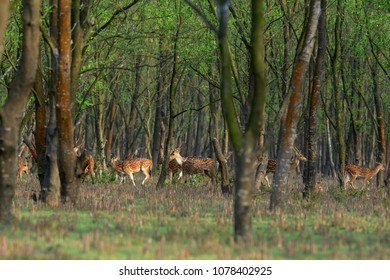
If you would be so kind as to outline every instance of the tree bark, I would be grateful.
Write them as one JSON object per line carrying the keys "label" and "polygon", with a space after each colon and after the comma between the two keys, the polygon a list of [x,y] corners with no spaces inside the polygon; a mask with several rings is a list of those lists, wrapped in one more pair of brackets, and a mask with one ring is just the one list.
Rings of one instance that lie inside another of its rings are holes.
{"label": "tree bark", "polygon": [[43,84],[41,71],[40,67],[37,67],[36,76],[34,85],[35,103],[35,118],[36,122],[35,133],[35,142],[37,158],[38,176],[41,188],[42,190],[46,169],[46,159],[45,155],[46,145],[46,124],[47,126],[46,113],[45,92]]}
{"label": "tree bark", "polygon": [[321,78],[324,66],[324,60],[326,52],[326,0],[321,0],[321,13],[318,24],[318,46],[316,62],[314,73],[313,82],[309,97],[309,107],[305,135],[305,145],[307,153],[306,154],[308,160],[305,166],[303,179],[305,186],[303,194],[304,199],[309,194],[315,191],[317,168],[317,157],[318,151],[316,134],[317,126],[317,117],[316,115],[318,103],[318,97],[321,86]]}
{"label": "tree bark", "polygon": [[341,189],[343,189],[345,184],[345,179],[346,151],[346,147],[344,131],[343,110],[343,99],[338,85],[339,81],[339,76],[337,75],[339,72],[339,68],[338,63],[340,55],[340,51],[341,31],[342,21],[341,16],[343,12],[342,9],[342,0],[337,0],[337,11],[336,18],[334,35],[335,43],[335,48],[333,54],[331,58],[332,78],[335,99],[336,117],[336,130],[339,147],[338,153],[339,157],[339,162],[337,176],[338,174],[339,184]]}
{"label": "tree bark", "polygon": [[71,72],[71,79],[72,105],[73,106],[72,111],[75,112],[77,111],[75,99],[78,88],[80,74],[82,63],[84,44],[85,39],[88,32],[88,23],[87,19],[91,5],[91,0],[72,0],[71,15],[72,37],[72,49]]}
{"label": "tree bark", "polygon": [[172,147],[173,143],[174,120],[173,116],[175,111],[174,107],[175,99],[175,89],[176,85],[175,83],[177,72],[178,47],[178,43],[181,25],[182,23],[180,14],[177,17],[176,29],[176,33],[174,38],[173,55],[173,60],[172,71],[169,90],[169,118],[167,138],[165,142],[164,151],[164,159],[162,165],[161,172],[157,183],[156,188],[159,189],[163,188],[168,174],[168,165],[170,160],[169,153],[169,148]]}
{"label": "tree bark", "polygon": [[9,15],[9,7],[10,1],[8,0],[0,0],[0,6],[2,7],[0,11],[0,56],[3,52],[3,40],[7,24],[7,20]]}
{"label": "tree bark", "polygon": [[[371,70],[372,70],[373,84],[373,90],[375,107],[376,115],[376,125],[378,133],[378,148],[379,148],[377,153],[376,160],[379,163],[383,163],[386,168],[387,164],[387,151],[385,135],[385,119],[382,101],[381,100],[378,87],[379,81],[378,83],[378,78],[377,69],[374,65]],[[384,186],[385,176],[386,172],[379,172],[377,176],[377,186]]]}
{"label": "tree bark", "polygon": [[59,50],[58,68],[57,91],[57,95],[56,114],[58,130],[58,138],[59,142],[58,151],[59,171],[61,182],[61,197],[64,202],[69,198],[72,203],[76,205],[78,196],[79,186],[75,176],[76,155],[74,149],[74,129],[71,110],[72,106],[71,77],[71,0],[59,0],[59,23],[58,27],[59,35],[58,42]]}
{"label": "tree bark", "polygon": [[296,127],[299,116],[304,79],[307,67],[311,57],[314,46],[319,17],[321,13],[321,0],[312,0],[310,3],[310,7],[309,18],[303,32],[305,33],[302,48],[298,54],[295,62],[289,89],[289,102],[287,112],[282,124],[282,133],[280,134],[279,149],[277,163],[271,195],[270,204],[270,211],[282,210],[284,209],[290,171],[290,162],[294,145],[294,141],[296,137]]}
{"label": "tree bark", "polygon": [[163,143],[162,132],[162,122],[163,92],[164,76],[163,74],[165,70],[166,65],[165,58],[166,60],[165,53],[162,48],[162,39],[160,36],[159,47],[159,55],[160,59],[157,71],[157,85],[156,92],[157,90],[155,106],[154,126],[153,137],[152,152],[153,170],[157,170],[159,163],[164,158],[160,158],[160,149]]}
{"label": "tree bark", "polygon": [[[23,23],[23,31],[22,54],[15,79],[3,107],[0,111],[0,223],[12,223],[15,218],[12,212],[13,199],[15,194],[16,182],[16,175],[18,166],[17,153],[17,144],[20,134],[20,127],[24,110],[28,101],[29,95],[34,83],[39,56],[39,47],[40,33],[39,28],[40,4],[40,0],[23,0],[23,13],[22,17]],[[0,31],[2,30],[2,26],[0,26]]]}
{"label": "tree bark", "polygon": [[129,119],[127,129],[127,136],[126,134],[127,140],[127,149],[126,153],[129,154],[133,154],[134,152],[134,143],[136,136],[136,132],[135,134],[136,129],[135,124],[136,126],[137,112],[137,107],[138,98],[140,94],[141,74],[141,68],[140,66],[141,62],[141,58],[139,55],[136,59],[135,69],[136,68],[134,88],[133,94],[130,107]]}
{"label": "tree bark", "polygon": [[217,159],[219,163],[219,167],[221,171],[221,190],[223,194],[232,194],[232,187],[230,184],[228,168],[226,159],[222,152],[222,150],[218,141],[217,138],[213,137],[212,141]]}
{"label": "tree bark", "polygon": [[51,0],[50,4],[52,8],[50,14],[50,35],[51,57],[51,64],[49,92],[49,119],[46,132],[46,144],[45,157],[47,164],[40,196],[41,200],[52,206],[56,206],[59,204],[60,196],[60,190],[61,184],[59,176],[58,163],[58,134],[56,118],[56,102],[57,96],[56,92],[58,71],[58,0]]}
{"label": "tree bark", "polygon": [[252,27],[251,68],[253,72],[254,81],[253,92],[248,95],[251,97],[248,103],[250,110],[245,133],[241,132],[233,100],[232,83],[232,70],[227,32],[228,28],[228,19],[229,1],[225,0],[218,0],[218,14],[219,24],[218,39],[221,61],[221,97],[224,116],[229,132],[229,137],[232,144],[236,160],[235,168],[236,174],[234,196],[234,234],[236,242],[248,245],[252,243],[252,225],[251,221],[252,213],[251,209],[252,199],[252,190],[254,183],[255,170],[253,168],[253,162],[260,129],[264,120],[262,119],[265,102],[265,88],[266,84],[265,79],[264,44],[263,40],[264,24],[263,1],[252,0]]}
{"label": "tree bark", "polygon": [[115,102],[114,94],[111,98],[111,101],[109,107],[109,113],[108,111],[109,116],[107,132],[105,150],[105,159],[109,159],[111,158],[113,139],[114,129],[114,125],[117,109],[117,105]]}

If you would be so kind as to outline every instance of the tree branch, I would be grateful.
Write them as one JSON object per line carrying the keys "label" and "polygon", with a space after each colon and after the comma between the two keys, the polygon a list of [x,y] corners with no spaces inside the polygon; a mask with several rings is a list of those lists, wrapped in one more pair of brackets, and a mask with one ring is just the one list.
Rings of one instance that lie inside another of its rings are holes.
{"label": "tree branch", "polygon": [[113,14],[110,19],[94,32],[90,36],[88,41],[90,41],[91,38],[95,38],[99,33],[106,29],[117,16],[122,13],[126,11],[132,7],[140,1],[141,0],[134,0],[133,2],[124,7],[117,9]]}

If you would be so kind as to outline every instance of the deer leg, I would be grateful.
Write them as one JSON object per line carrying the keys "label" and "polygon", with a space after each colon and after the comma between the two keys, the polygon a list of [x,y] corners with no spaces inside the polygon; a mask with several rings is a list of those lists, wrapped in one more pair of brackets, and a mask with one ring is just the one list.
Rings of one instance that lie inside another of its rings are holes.
{"label": "deer leg", "polygon": [[266,181],[268,189],[269,187],[270,189],[270,183],[269,179],[267,175],[265,175],[264,178]]}
{"label": "deer leg", "polygon": [[357,177],[358,176],[352,176],[351,180],[349,181],[353,189],[355,189],[355,188],[354,184],[353,184]]}
{"label": "deer leg", "polygon": [[132,181],[134,186],[136,186],[134,179],[133,173],[130,173],[129,175]]}
{"label": "deer leg", "polygon": [[89,172],[89,174],[93,185],[95,183],[94,180],[94,174],[91,172]]}
{"label": "deer leg", "polygon": [[372,178],[368,177],[364,179],[365,184],[365,188],[366,187],[370,185],[370,179]]}
{"label": "deer leg", "polygon": [[142,172],[144,173],[145,177],[143,181],[142,180],[142,185],[144,185],[145,181],[149,179],[151,176],[148,170],[143,169]]}
{"label": "deer leg", "polygon": [[173,179],[173,172],[169,172],[169,177],[171,179],[169,179],[171,183]]}
{"label": "deer leg", "polygon": [[181,178],[182,176],[183,178],[183,172],[184,171],[180,170],[179,175],[177,180],[179,181]]}

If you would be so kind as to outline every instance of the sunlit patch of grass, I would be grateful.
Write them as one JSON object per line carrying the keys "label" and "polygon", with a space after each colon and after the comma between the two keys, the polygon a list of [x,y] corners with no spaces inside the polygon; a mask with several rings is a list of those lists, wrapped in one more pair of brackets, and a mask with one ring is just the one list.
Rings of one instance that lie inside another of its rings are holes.
{"label": "sunlit patch of grass", "polygon": [[[320,182],[327,191],[311,200],[302,200],[301,183],[297,182],[289,189],[284,213],[271,213],[268,211],[270,191],[260,192],[253,201],[253,245],[242,249],[233,242],[233,203],[232,196],[223,195],[219,189],[211,186],[206,178],[196,178],[195,182],[180,182],[168,183],[163,189],[155,190],[156,179],[149,181],[144,187],[139,184],[135,187],[129,181],[123,184],[99,182],[93,185],[89,182],[83,182],[80,192],[80,203],[76,209],[66,204],[54,209],[30,200],[31,188],[38,189],[38,182],[32,178],[28,184],[20,184],[17,190],[15,200],[15,213],[19,220],[12,228],[0,227],[0,259],[7,259],[390,259],[389,199],[384,191],[371,188],[359,193],[340,192],[336,182],[331,180]],[[143,176],[136,175],[136,182],[140,182]]]}

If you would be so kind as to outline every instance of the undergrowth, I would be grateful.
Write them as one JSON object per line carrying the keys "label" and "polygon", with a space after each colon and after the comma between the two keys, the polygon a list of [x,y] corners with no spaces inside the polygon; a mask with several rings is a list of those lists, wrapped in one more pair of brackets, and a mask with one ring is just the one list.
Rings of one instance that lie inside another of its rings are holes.
{"label": "undergrowth", "polygon": [[[148,182],[145,187],[139,186],[135,187],[129,182],[121,184],[111,182],[95,184],[84,182],[81,187],[79,205],[75,208],[65,204],[57,208],[52,208],[32,201],[30,197],[31,191],[38,188],[37,180],[31,178],[19,183],[15,199],[14,210],[18,220],[12,227],[0,226],[0,259],[7,259],[390,259],[390,251],[389,200],[385,192],[374,188],[366,190],[340,192],[332,179],[322,183],[326,191],[309,201],[303,201],[299,182],[294,182],[289,192],[286,210],[282,213],[270,213],[268,209],[270,192],[266,189],[262,189],[253,200],[253,243],[248,247],[242,248],[234,243],[233,234],[233,200],[231,196],[222,195],[220,190],[211,186],[209,181],[196,178],[185,183],[179,182],[170,183],[160,190],[155,189],[155,181]],[[141,178],[136,176],[136,181],[140,182]],[[107,181],[113,181],[110,176]]]}

